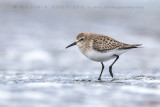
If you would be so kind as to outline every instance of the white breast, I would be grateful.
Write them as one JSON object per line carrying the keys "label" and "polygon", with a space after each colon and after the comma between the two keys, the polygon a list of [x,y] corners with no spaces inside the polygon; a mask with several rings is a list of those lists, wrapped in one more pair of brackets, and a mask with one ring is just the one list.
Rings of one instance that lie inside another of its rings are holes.
{"label": "white breast", "polygon": [[113,55],[120,55],[128,50],[114,50],[106,52],[99,52],[95,50],[90,50],[92,51],[88,51],[84,53],[85,52],[82,52],[85,56],[94,61],[100,62],[104,62],[114,58],[116,57]]}

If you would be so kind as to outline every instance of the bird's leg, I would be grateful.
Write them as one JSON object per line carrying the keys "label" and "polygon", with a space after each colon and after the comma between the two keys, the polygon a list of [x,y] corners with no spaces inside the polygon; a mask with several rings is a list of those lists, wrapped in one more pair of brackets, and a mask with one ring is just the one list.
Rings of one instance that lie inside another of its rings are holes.
{"label": "bird's leg", "polygon": [[99,76],[98,80],[101,80],[101,76],[103,72],[104,66],[103,62],[101,62],[102,68],[101,72]]}
{"label": "bird's leg", "polygon": [[113,55],[117,57],[116,58],[114,62],[109,66],[109,71],[112,78],[113,78],[112,67],[114,64],[119,58],[119,56],[117,55]]}

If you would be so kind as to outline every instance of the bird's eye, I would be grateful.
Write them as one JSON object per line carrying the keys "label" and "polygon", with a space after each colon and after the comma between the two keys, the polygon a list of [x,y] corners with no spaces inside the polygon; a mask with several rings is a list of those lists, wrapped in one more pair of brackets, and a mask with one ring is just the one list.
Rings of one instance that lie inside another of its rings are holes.
{"label": "bird's eye", "polygon": [[79,39],[81,40],[85,39],[83,38]]}
{"label": "bird's eye", "polygon": [[84,38],[82,38],[78,41],[80,41],[84,40]]}

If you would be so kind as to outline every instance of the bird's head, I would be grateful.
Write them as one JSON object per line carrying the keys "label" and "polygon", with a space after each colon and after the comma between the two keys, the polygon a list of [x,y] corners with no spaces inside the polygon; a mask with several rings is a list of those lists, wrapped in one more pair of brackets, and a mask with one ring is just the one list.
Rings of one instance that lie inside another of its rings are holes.
{"label": "bird's head", "polygon": [[89,35],[91,35],[91,33],[86,32],[84,33],[80,33],[77,37],[75,42],[66,47],[67,48],[72,47],[70,46],[78,45],[79,47],[84,44],[87,39],[88,39]]}

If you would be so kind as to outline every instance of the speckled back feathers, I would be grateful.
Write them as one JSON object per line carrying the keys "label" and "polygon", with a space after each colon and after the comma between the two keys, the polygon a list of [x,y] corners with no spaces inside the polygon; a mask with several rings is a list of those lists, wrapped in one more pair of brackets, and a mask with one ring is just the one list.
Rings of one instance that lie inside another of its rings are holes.
{"label": "speckled back feathers", "polygon": [[[86,40],[84,41],[88,42],[92,42],[92,48],[95,50],[103,52],[114,50],[118,49],[122,49],[126,47],[132,47],[132,45],[123,43],[115,40],[115,39],[112,38],[104,35],[91,33],[86,33],[87,32],[83,33],[80,33],[77,37],[77,39],[84,37],[85,37]],[[89,44],[87,43],[85,44],[83,45],[85,45]]]}

